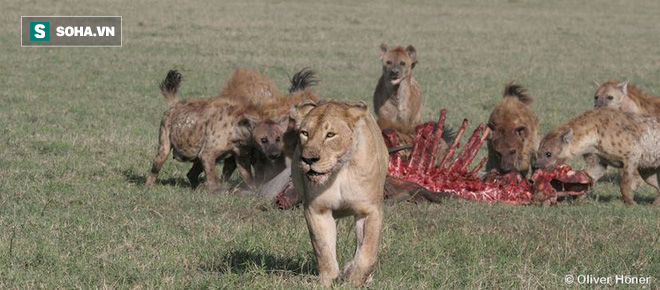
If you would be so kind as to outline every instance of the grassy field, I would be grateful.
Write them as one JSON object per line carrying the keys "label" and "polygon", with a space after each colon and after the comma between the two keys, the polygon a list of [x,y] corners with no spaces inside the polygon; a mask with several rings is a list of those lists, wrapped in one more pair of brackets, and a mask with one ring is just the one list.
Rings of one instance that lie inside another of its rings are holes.
{"label": "grassy field", "polygon": [[[376,53],[379,43],[416,45],[420,61],[414,72],[424,93],[424,119],[435,118],[440,108],[448,108],[448,122],[456,126],[464,118],[471,120],[469,131],[487,118],[507,82],[516,80],[538,99],[532,106],[538,115],[544,132],[592,107],[593,80],[629,79],[649,92],[660,96],[660,1],[594,1],[489,0],[477,1],[332,1],[328,2],[250,0],[233,2],[171,1],[2,1],[0,33],[0,131],[0,288],[296,288],[313,286],[318,273],[301,210],[279,211],[259,197],[208,194],[190,189],[184,175],[191,165],[168,160],[160,176],[160,184],[149,190],[143,184],[156,149],[158,124],[166,105],[156,86],[170,68],[177,68],[184,74],[183,97],[214,96],[236,66],[252,67],[272,78],[284,91],[288,76],[306,65],[318,71],[321,82],[315,90],[324,98],[370,101],[381,69]],[[396,204],[386,206],[386,223],[373,288],[565,288],[564,275],[627,275],[653,277],[647,288],[660,288],[660,210],[649,205],[657,193],[644,185],[634,193],[639,206],[622,205],[614,170],[586,197],[554,207],[518,206],[451,200],[443,204]],[[123,48],[20,48],[20,15],[123,15]],[[349,260],[355,244],[350,220],[339,221],[339,263]]]}

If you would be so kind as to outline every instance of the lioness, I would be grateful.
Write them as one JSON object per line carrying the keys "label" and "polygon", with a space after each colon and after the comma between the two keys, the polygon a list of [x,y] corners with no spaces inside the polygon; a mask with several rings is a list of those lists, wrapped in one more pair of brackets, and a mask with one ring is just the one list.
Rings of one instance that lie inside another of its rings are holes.
{"label": "lioness", "polygon": [[[348,279],[355,287],[364,284],[374,269],[383,226],[383,195],[388,166],[388,154],[381,133],[375,120],[364,103],[346,103],[334,101],[317,104],[311,101],[305,101],[292,108],[291,116],[299,126],[299,143],[292,159],[292,177],[295,188],[303,194],[304,212],[311,240],[318,262],[320,281],[323,285],[330,285],[334,279],[340,276]],[[354,258],[340,271],[336,257],[336,226],[335,219],[352,215],[355,220],[357,247]]]}
{"label": "lioness", "polygon": [[380,49],[380,56],[382,63],[382,73],[373,96],[374,109],[379,119],[386,119],[391,122],[400,124],[409,127],[413,127],[420,123],[421,117],[421,93],[418,85],[411,72],[418,62],[416,49],[411,45],[404,48],[400,46],[389,49],[385,44],[381,44]]}

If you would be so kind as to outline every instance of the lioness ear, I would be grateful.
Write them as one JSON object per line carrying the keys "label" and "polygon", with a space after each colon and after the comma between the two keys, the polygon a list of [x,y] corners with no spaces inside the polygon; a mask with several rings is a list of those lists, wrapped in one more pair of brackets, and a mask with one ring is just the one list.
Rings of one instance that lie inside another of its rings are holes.
{"label": "lioness ear", "polygon": [[415,47],[411,45],[410,45],[405,49],[407,54],[408,54],[412,61],[412,68],[414,68],[418,62],[417,59],[417,53]]}
{"label": "lioness ear", "polygon": [[624,96],[627,95],[627,88],[629,81],[624,81],[626,82],[619,83],[617,86],[618,89],[622,92]]}
{"label": "lioness ear", "polygon": [[290,118],[295,122],[295,127],[297,128],[304,117],[313,109],[318,105],[314,102],[310,100],[306,100],[304,101],[299,103],[292,107],[289,114]]}
{"label": "lioness ear", "polygon": [[368,108],[366,104],[362,101],[360,101],[356,103],[347,103],[349,106],[348,111],[348,115],[352,118],[356,119],[356,120],[365,116],[368,112]]}
{"label": "lioness ear", "polygon": [[381,44],[379,47],[379,49],[378,54],[380,59],[383,60],[384,57],[388,50],[388,48],[386,44],[382,43]]}
{"label": "lioness ear", "polygon": [[561,136],[561,141],[566,144],[570,143],[573,137],[573,130],[571,129],[567,130],[569,131],[564,132]]}
{"label": "lioness ear", "polygon": [[601,86],[601,85],[598,81],[594,80],[593,81],[593,82],[597,88]]}

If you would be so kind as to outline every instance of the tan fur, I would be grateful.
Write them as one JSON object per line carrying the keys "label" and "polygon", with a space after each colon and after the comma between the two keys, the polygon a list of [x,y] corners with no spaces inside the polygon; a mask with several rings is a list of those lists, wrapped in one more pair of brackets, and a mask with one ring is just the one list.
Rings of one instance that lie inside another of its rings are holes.
{"label": "tan fur", "polygon": [[[295,188],[303,193],[304,212],[310,234],[311,241],[318,261],[321,283],[326,286],[331,284],[334,279],[340,276],[347,279],[355,286],[363,285],[370,276],[375,266],[383,225],[383,194],[388,165],[387,150],[376,122],[364,103],[344,103],[335,101],[319,104],[304,102],[292,109],[292,115],[299,125],[300,139],[293,158],[292,175]],[[355,219],[357,246],[354,258],[340,272],[336,256],[336,228],[335,219],[352,215]]]}
{"label": "tan fur", "polygon": [[650,95],[643,92],[634,85],[627,82],[621,82],[614,80],[610,80],[598,86],[594,97],[595,103],[595,107],[608,107],[623,110],[621,111],[642,114],[647,114],[660,115],[660,97]]}
{"label": "tan fur", "polygon": [[405,126],[412,127],[420,123],[421,117],[421,92],[417,83],[412,75],[412,71],[417,62],[417,54],[415,48],[411,45],[405,48],[398,46],[388,50],[386,45],[382,43],[381,48],[382,73],[373,96],[374,110],[379,119],[386,119],[394,123],[398,123]]}
{"label": "tan fur", "polygon": [[[243,156],[250,159],[254,169],[255,186],[259,187],[285,169],[286,165],[285,157],[282,153],[285,146],[285,139],[284,135],[288,129],[289,118],[288,114],[291,107],[295,104],[308,99],[318,101],[318,97],[308,89],[287,94],[279,94],[274,84],[269,78],[249,69],[238,68],[224,86],[219,98],[234,100],[252,109],[245,113],[251,129],[252,141],[251,145],[258,150],[244,151],[249,156]],[[227,159],[223,171],[223,176],[229,177],[236,166],[234,159]]]}
{"label": "tan fur", "polygon": [[[595,154],[610,165],[622,167],[620,187],[624,201],[628,204],[635,204],[631,192],[635,176],[635,171],[650,185],[654,187],[660,192],[660,137],[660,116],[643,116],[606,107],[596,109],[586,112],[547,134],[540,143],[535,167],[542,168],[551,167],[581,155],[588,154]],[[653,205],[660,205],[660,194],[654,201]]]}
{"label": "tan fur", "polygon": [[273,98],[279,94],[276,86],[271,79],[258,73],[258,72],[245,68],[237,68],[224,86],[219,97],[255,103],[259,103],[266,99]]}
{"label": "tan fur", "polygon": [[[614,80],[609,80],[602,84],[596,83],[597,87],[594,98],[594,107],[607,107],[633,113],[645,115],[645,114],[660,115],[660,97],[650,95],[643,92],[634,85],[627,82],[622,82]],[[593,175],[591,176],[595,182],[601,178],[605,173],[608,166],[606,160],[601,160],[598,156],[591,154],[585,154],[584,158],[588,168]],[[633,189],[641,180],[635,172],[636,177],[633,183]]]}
{"label": "tan fur", "polygon": [[525,176],[529,170],[532,163],[532,159],[536,152],[539,142],[538,132],[539,128],[539,122],[537,117],[528,105],[533,102],[533,98],[527,94],[526,90],[522,87],[512,83],[506,86],[502,99],[494,108],[489,118],[488,125],[491,131],[487,141],[488,153],[488,161],[486,166],[486,170],[490,170],[495,169],[504,173],[516,170]]}
{"label": "tan fur", "polygon": [[249,156],[245,152],[250,149],[249,144],[251,140],[250,128],[244,114],[252,109],[234,101],[233,100],[215,99],[190,99],[181,101],[177,103],[164,113],[161,123],[159,135],[159,148],[146,183],[147,187],[153,185],[162,166],[172,149],[175,159],[195,163],[187,175],[194,188],[199,183],[198,176],[203,170],[206,175],[206,186],[210,192],[214,192],[218,187],[218,183],[214,168],[216,160],[231,157],[236,157],[240,172],[244,180],[248,185],[252,185],[252,175],[250,169],[250,160],[242,157]]}

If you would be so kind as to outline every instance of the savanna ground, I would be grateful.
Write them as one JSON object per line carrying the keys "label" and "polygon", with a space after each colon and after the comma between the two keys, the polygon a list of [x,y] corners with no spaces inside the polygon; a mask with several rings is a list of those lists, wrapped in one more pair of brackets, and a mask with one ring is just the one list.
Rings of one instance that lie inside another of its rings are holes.
{"label": "savanna ground", "polygon": [[[210,194],[190,190],[185,174],[191,165],[168,160],[155,187],[147,190],[143,184],[156,149],[159,122],[166,105],[156,86],[170,68],[178,68],[184,74],[183,97],[216,96],[236,65],[254,68],[274,79],[283,92],[289,76],[306,65],[318,71],[321,82],[314,90],[326,98],[370,101],[381,69],[376,53],[379,43],[416,45],[420,61],[414,72],[424,92],[423,117],[435,119],[440,108],[448,108],[448,122],[457,126],[463,117],[471,121],[469,132],[487,117],[507,81],[517,80],[538,99],[533,105],[545,132],[592,106],[593,80],[629,79],[649,92],[660,95],[660,1],[342,1],[334,3],[251,1],[232,3],[197,1],[9,1],[1,2],[0,101],[0,288],[97,288],[269,288],[314,286],[317,269],[301,210],[279,211],[260,198]],[[451,200],[443,204],[396,204],[386,206],[386,221],[379,262],[375,271],[375,288],[564,288],[564,275],[610,276],[617,274],[654,277],[649,288],[660,288],[660,210],[649,205],[656,193],[644,185],[634,193],[639,206],[622,205],[614,169],[588,196],[553,207],[519,206]],[[123,48],[20,48],[20,15],[123,15]],[[355,243],[350,219],[339,221],[339,263],[350,259]]]}

